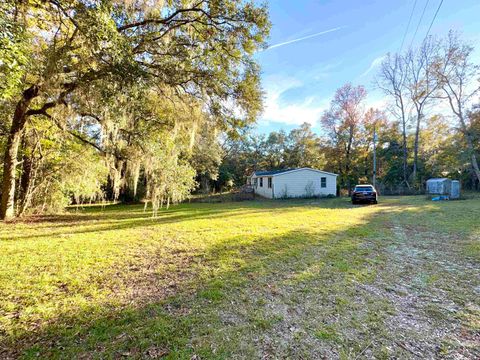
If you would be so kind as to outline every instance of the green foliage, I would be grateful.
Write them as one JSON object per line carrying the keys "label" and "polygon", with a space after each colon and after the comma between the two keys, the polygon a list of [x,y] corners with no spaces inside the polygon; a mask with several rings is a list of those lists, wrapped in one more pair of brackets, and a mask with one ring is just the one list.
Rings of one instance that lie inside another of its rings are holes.
{"label": "green foliage", "polygon": [[[213,127],[211,123],[208,121],[203,123],[197,123],[196,126],[201,126],[195,137],[195,142],[192,150],[191,163],[192,167],[195,169],[197,176],[207,182],[219,180],[219,168],[223,158],[224,152],[220,144],[218,131]],[[225,184],[230,180],[229,178],[223,180]]]}
{"label": "green foliage", "polygon": [[65,164],[65,170],[59,175],[62,193],[68,196],[69,202],[72,196],[77,204],[83,201],[92,201],[103,200],[105,197],[102,189],[108,173],[108,169],[105,164],[99,156],[91,151],[83,151],[81,158],[70,161]]}
{"label": "green foliage", "polygon": [[[234,136],[244,127],[254,122],[262,109],[259,69],[253,57],[254,52],[263,47],[270,28],[266,6],[243,1],[217,0],[195,2],[183,1],[155,1],[151,2],[66,0],[62,1],[9,1],[1,5],[0,25],[4,30],[0,36],[1,108],[6,120],[13,118],[13,110],[17,104],[23,104],[27,88],[34,88],[33,97],[24,103],[27,107],[11,125],[4,120],[5,136],[13,126],[18,139],[25,132],[23,141],[8,145],[19,149],[36,170],[31,172],[29,167],[19,169],[18,176],[25,178],[23,189],[16,191],[15,200],[19,203],[18,208],[37,203],[36,197],[44,191],[34,177],[40,175],[49,166],[54,167],[56,191],[51,191],[50,203],[57,199],[60,207],[65,203],[58,194],[70,194],[76,199],[100,197],[99,188],[104,186],[110,199],[139,199],[143,196],[157,204],[182,201],[195,186],[195,175],[216,179],[222,154],[219,142],[221,136]],[[55,141],[57,137],[65,147],[54,159],[45,159],[41,152],[44,141]],[[69,154],[80,152],[75,147],[80,144],[92,148],[96,155],[87,156],[67,166]],[[15,176],[9,174],[3,193],[10,194],[16,183]],[[57,170],[57,164],[70,168],[70,172]],[[76,179],[86,167],[92,172]],[[139,182],[145,192],[137,193]],[[35,132],[38,139],[34,139],[30,132]]]}
{"label": "green foliage", "polygon": [[145,171],[147,179],[147,200],[151,200],[155,216],[159,208],[165,203],[169,206],[170,201],[177,203],[185,199],[195,185],[195,170],[187,163],[182,162],[179,158],[175,148],[175,144],[171,138],[166,137],[161,141],[150,147],[150,153],[144,154],[145,158]]}
{"label": "green foliage", "polygon": [[108,172],[105,160],[94,150],[72,141],[65,137],[60,137],[46,129],[34,153],[28,155],[32,157],[38,157],[35,161],[35,182],[32,186],[32,196],[28,212],[63,212],[65,207],[73,201],[77,204],[87,202],[105,200],[105,195],[103,190]]}
{"label": "green foliage", "polygon": [[18,94],[22,87],[22,79],[26,72],[29,62],[29,49],[28,36],[22,26],[15,21],[12,13],[14,5],[14,1],[8,0],[0,4],[0,96],[0,101],[12,98]]}
{"label": "green foliage", "polygon": [[324,170],[326,163],[325,155],[323,151],[321,138],[312,131],[311,125],[304,123],[297,129],[293,129],[288,135],[284,131],[272,132],[267,136],[258,136],[248,133],[244,133],[241,137],[234,139],[229,139],[226,144],[226,154],[220,167],[220,173],[225,175],[218,180],[221,187],[224,183],[225,179],[232,179],[237,186],[245,183],[246,179],[254,170],[269,169],[269,170],[300,167],[311,167]]}

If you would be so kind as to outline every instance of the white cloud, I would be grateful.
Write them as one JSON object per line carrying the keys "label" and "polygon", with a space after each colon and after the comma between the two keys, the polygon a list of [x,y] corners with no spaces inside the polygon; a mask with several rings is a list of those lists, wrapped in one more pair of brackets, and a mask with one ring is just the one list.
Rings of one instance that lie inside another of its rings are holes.
{"label": "white cloud", "polygon": [[379,91],[375,91],[369,92],[365,102],[365,106],[368,110],[368,108],[372,108],[376,109],[383,110],[387,109],[389,103],[389,99]]}
{"label": "white cloud", "polygon": [[375,58],[372,62],[369,68],[363,73],[358,77],[361,78],[367,75],[372,71],[378,68],[381,64],[384,59],[385,59],[386,55],[382,55],[382,56]]}
{"label": "white cloud", "polygon": [[273,122],[282,123],[290,125],[298,125],[307,122],[313,125],[317,123],[322,113],[328,105],[328,100],[320,100],[315,96],[310,96],[297,103],[291,104],[284,104],[281,100],[281,95],[286,91],[300,87],[304,84],[299,80],[292,77],[272,76],[265,79],[265,89],[266,93],[264,113],[260,122],[266,123]]}

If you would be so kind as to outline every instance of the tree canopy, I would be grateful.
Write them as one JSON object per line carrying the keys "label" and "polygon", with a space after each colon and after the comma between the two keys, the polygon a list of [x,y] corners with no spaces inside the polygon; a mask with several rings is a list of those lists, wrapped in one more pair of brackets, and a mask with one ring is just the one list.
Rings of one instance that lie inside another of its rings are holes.
{"label": "tree canopy", "polygon": [[[256,119],[262,108],[258,66],[251,55],[263,46],[270,26],[266,7],[247,1],[218,0],[200,1],[84,1],[80,0],[56,1],[30,1],[21,2],[9,1],[2,5],[2,22],[7,30],[0,37],[2,73],[5,78],[0,89],[3,126],[6,131],[2,191],[1,218],[10,218],[22,212],[18,203],[33,203],[23,196],[36,192],[18,187],[17,179],[38,174],[25,168],[29,163],[38,171],[49,171],[50,164],[39,153],[43,150],[46,131],[53,137],[67,137],[68,146],[85,145],[105,162],[108,173],[107,187],[114,200],[129,193],[136,195],[139,180],[143,181],[145,194],[156,204],[163,201],[179,201],[193,188],[195,174],[193,150],[205,143],[206,127],[217,134],[233,135]],[[24,181],[22,186],[35,186],[34,179]]]}

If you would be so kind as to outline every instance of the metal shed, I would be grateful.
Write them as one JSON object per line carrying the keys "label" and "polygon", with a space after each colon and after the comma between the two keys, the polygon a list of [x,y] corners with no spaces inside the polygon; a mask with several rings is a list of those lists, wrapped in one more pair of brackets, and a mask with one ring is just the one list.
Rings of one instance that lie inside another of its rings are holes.
{"label": "metal shed", "polygon": [[459,199],[460,197],[460,181],[456,180],[452,180],[451,183],[451,187],[450,198],[453,199]]}
{"label": "metal shed", "polygon": [[434,178],[427,180],[426,184],[427,192],[428,194],[443,195],[450,195],[451,187],[451,180],[446,178]]}
{"label": "metal shed", "polygon": [[452,180],[447,178],[433,178],[426,181],[426,185],[427,193],[430,195],[443,195],[450,199],[460,199],[460,181],[456,180]]}

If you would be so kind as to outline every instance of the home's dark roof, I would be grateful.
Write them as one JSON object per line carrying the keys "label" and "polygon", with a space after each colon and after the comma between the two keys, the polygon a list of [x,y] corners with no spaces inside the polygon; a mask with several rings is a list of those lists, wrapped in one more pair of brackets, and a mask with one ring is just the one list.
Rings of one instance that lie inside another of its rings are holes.
{"label": "home's dark roof", "polygon": [[268,171],[256,171],[255,170],[254,175],[259,176],[269,176],[278,174],[294,170],[298,170],[296,168],[293,168],[289,169],[274,170]]}
{"label": "home's dark roof", "polygon": [[314,169],[306,167],[302,168],[294,168],[277,170],[265,171],[256,171],[251,175],[256,177],[263,176],[275,176],[284,173],[296,171],[301,170],[307,170],[321,173],[335,176],[339,176],[336,174],[332,173],[321,170]]}

